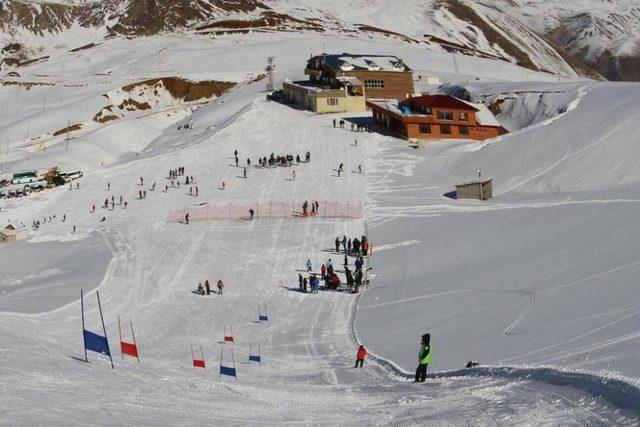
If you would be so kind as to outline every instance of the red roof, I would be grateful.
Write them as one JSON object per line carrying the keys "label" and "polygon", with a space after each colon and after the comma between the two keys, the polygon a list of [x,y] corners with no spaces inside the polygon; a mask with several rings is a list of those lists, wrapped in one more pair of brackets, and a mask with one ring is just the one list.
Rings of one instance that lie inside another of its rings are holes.
{"label": "red roof", "polygon": [[413,105],[423,105],[427,107],[438,108],[461,109],[461,110],[480,111],[467,103],[457,98],[447,95],[421,95],[419,96],[411,97],[406,100]]}

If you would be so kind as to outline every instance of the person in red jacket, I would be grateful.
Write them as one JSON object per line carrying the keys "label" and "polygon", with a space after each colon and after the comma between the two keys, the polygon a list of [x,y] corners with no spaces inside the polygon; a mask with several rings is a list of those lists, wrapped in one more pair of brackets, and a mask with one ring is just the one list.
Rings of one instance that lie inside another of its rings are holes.
{"label": "person in red jacket", "polygon": [[357,354],[356,362],[354,368],[359,366],[358,365],[363,368],[363,363],[365,358],[367,354],[367,350],[364,346],[360,345]]}

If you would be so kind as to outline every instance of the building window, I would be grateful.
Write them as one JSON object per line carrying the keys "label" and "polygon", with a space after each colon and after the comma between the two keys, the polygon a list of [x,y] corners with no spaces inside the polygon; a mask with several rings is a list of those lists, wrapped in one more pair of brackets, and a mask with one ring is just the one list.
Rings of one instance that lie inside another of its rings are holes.
{"label": "building window", "polygon": [[468,120],[468,113],[466,112],[460,112],[459,115],[459,120],[462,121],[467,122]]}
{"label": "building window", "polygon": [[419,132],[422,134],[430,134],[431,132],[430,125],[428,124],[419,124]]}
{"label": "building window", "polygon": [[451,130],[450,125],[440,125],[440,133],[444,135],[448,135],[451,134]]}
{"label": "building window", "polygon": [[453,114],[451,111],[443,110],[439,110],[437,113],[437,115],[438,119],[443,120],[453,120]]}
{"label": "building window", "polygon": [[326,102],[327,106],[337,106],[338,104],[338,98],[326,98]]}
{"label": "building window", "polygon": [[384,81],[382,80],[365,80],[365,87],[368,88],[384,88]]}
{"label": "building window", "polygon": [[469,135],[469,130],[468,126],[462,125],[460,126],[459,127],[459,131],[460,135]]}

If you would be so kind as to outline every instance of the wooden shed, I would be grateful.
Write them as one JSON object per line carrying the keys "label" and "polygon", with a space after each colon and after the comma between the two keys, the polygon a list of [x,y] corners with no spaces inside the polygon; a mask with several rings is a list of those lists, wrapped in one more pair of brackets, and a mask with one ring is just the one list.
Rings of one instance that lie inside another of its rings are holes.
{"label": "wooden shed", "polygon": [[463,183],[456,185],[456,199],[468,199],[487,200],[492,198],[492,178],[486,178],[488,179],[477,180]]}

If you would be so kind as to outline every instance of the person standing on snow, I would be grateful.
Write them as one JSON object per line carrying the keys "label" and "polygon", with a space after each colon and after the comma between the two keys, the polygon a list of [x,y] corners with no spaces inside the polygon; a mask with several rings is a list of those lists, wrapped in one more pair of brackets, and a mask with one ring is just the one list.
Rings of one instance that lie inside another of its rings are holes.
{"label": "person standing on snow", "polygon": [[364,360],[367,354],[367,352],[366,348],[362,345],[360,345],[357,354],[356,362],[354,368],[358,367],[359,364],[361,368],[362,367],[363,367]]}
{"label": "person standing on snow", "polygon": [[339,237],[336,237],[335,242],[335,248],[336,252],[339,252],[340,250],[340,241]]}
{"label": "person standing on snow", "polygon": [[223,280],[218,280],[217,284],[218,290],[218,295],[222,295],[223,291],[224,285],[222,281]]}
{"label": "person standing on snow", "polygon": [[344,235],[342,240],[341,243],[343,247],[343,249],[345,252],[346,254],[347,248],[347,240],[346,235]]}
{"label": "person standing on snow", "polygon": [[321,267],[321,274],[323,278],[325,277],[327,273],[327,269],[325,265],[323,264]]}
{"label": "person standing on snow", "polygon": [[205,281],[205,283],[206,295],[210,295],[210,284],[207,278]]}
{"label": "person standing on snow", "polygon": [[312,270],[312,264],[310,259],[308,259],[306,263],[307,271],[307,272],[311,272]]}
{"label": "person standing on snow", "polygon": [[418,359],[419,363],[416,371],[415,378],[415,382],[424,382],[426,378],[428,364],[430,363],[432,355],[432,347],[430,343],[430,334],[428,333],[422,336],[422,340],[420,348],[418,355]]}
{"label": "person standing on snow", "polygon": [[185,222],[188,226],[189,223],[189,219],[190,217],[189,213],[186,213],[185,218]]}
{"label": "person standing on snow", "polygon": [[303,288],[303,278],[301,274],[299,272],[298,282],[299,280],[299,291],[302,292]]}

